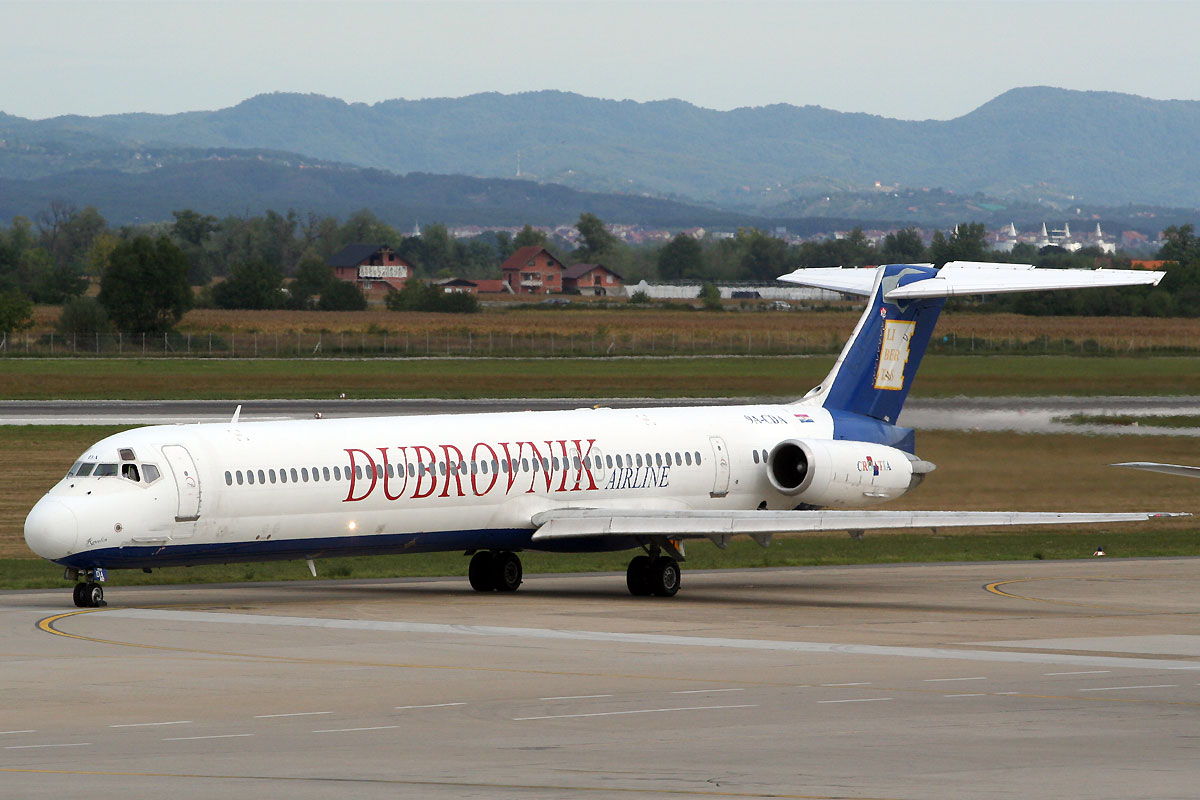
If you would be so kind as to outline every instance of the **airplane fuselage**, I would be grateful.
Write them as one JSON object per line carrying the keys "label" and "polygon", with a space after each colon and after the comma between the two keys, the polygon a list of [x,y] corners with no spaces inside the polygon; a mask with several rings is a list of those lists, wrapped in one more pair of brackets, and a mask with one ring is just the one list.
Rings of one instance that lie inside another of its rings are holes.
{"label": "airplane fuselage", "polygon": [[[872,505],[899,496],[910,486],[909,456],[891,446],[863,441],[843,441],[804,492],[783,493],[769,480],[767,458],[781,441],[802,440],[820,449],[842,427],[859,434],[862,427],[820,408],[791,405],[752,405],[704,408],[586,409],[567,411],[151,426],[117,434],[92,446],[29,515],[27,539],[39,554],[72,568],[127,568],[401,552],[540,549],[579,551],[621,550],[639,546],[635,538],[531,542],[534,514],[561,508],[601,508],[682,510],[790,509],[813,498],[823,507]],[[902,441],[909,432],[897,427],[889,438]]]}

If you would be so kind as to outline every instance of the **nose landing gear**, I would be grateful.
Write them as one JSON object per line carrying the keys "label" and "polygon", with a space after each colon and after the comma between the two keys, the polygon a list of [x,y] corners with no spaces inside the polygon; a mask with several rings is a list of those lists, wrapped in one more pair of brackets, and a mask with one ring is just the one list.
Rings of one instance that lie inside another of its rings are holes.
{"label": "nose landing gear", "polygon": [[107,604],[104,598],[103,586],[98,581],[103,579],[103,572],[99,570],[83,570],[75,571],[69,570],[65,577],[69,579],[81,579],[76,584],[73,591],[73,599],[75,607],[88,608],[105,607]]}

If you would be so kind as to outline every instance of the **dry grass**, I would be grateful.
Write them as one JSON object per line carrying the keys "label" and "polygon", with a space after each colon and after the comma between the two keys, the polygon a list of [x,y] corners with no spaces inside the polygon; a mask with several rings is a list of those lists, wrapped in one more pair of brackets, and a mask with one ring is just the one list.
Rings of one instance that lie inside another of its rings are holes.
{"label": "dry grass", "polygon": [[[504,336],[528,334],[571,336],[632,336],[706,340],[724,334],[785,337],[814,343],[842,342],[851,331],[861,311],[726,312],[722,313],[680,310],[614,308],[604,309],[541,309],[514,302],[470,315],[371,310],[358,312],[192,310],[186,314],[178,329],[184,333],[254,334],[379,333],[420,335],[445,333]],[[1144,341],[1188,347],[1200,346],[1200,318],[1098,317],[1029,317],[1012,314],[985,314],[962,312],[942,314],[937,335],[1026,341],[1042,337],[1080,341],[1092,338],[1108,347]],[[60,312],[56,306],[35,307],[33,334],[51,332]]]}

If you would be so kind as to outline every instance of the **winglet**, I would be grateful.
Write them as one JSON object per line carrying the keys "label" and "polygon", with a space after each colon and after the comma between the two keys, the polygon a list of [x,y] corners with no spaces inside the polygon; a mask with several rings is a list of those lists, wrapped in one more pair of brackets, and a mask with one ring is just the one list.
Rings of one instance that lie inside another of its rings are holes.
{"label": "winglet", "polygon": [[242,409],[242,405],[238,404],[234,412],[231,420],[231,424],[237,425],[240,418],[240,414]]}

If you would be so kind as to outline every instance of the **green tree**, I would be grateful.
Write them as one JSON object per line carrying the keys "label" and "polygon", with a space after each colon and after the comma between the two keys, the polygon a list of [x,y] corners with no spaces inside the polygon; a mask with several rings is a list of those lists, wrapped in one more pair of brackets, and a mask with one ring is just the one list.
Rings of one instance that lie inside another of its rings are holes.
{"label": "green tree", "polygon": [[160,333],[169,331],[192,305],[192,295],[187,280],[188,262],[182,251],[164,235],[155,240],[143,235],[118,245],[113,251],[101,280],[99,300],[118,329],[128,333]]}
{"label": "green tree", "polygon": [[722,310],[721,294],[719,289],[716,284],[710,282],[702,285],[697,297],[702,300],[702,307],[706,310]]}
{"label": "green tree", "polygon": [[1178,226],[1173,225],[1168,227],[1162,232],[1161,237],[1163,244],[1157,255],[1158,259],[1174,261],[1183,264],[1200,261],[1200,242],[1195,235],[1194,227],[1191,223]]}
{"label": "green tree", "polygon": [[314,296],[322,295],[324,291],[335,283],[337,279],[332,268],[320,257],[312,253],[307,253],[300,261],[297,267],[296,277],[289,288],[291,296],[290,306],[294,308],[308,308]]}
{"label": "green tree", "polygon": [[107,313],[103,306],[94,298],[81,296],[70,299],[64,304],[56,325],[57,332],[69,336],[86,337],[110,333],[111,327]]}
{"label": "green tree", "polygon": [[950,261],[981,261],[986,259],[986,227],[983,223],[974,222],[958,224],[948,238],[940,231],[935,232],[928,254],[929,260],[939,267]]}
{"label": "green tree", "polygon": [[32,326],[33,302],[19,291],[10,289],[0,293],[0,333],[5,334],[27,329]]}
{"label": "green tree", "polygon": [[616,236],[609,232],[601,219],[591,212],[582,212],[575,226],[579,233],[583,244],[574,252],[573,256],[578,262],[589,261],[599,258],[602,254],[614,250],[619,242]]}
{"label": "green tree", "polygon": [[700,244],[695,238],[681,232],[659,251],[657,266],[659,276],[665,280],[674,280],[699,277],[703,274],[703,252]]}
{"label": "green tree", "polygon": [[886,235],[881,256],[882,263],[922,263],[925,256],[925,248],[918,230],[911,227]]}
{"label": "green tree", "polygon": [[331,284],[327,285],[321,293],[318,305],[319,310],[326,311],[362,311],[367,309],[367,300],[361,289],[354,283],[346,281],[334,280]]}
{"label": "green tree", "polygon": [[278,309],[283,303],[284,297],[282,290],[283,273],[278,267],[263,260],[257,260],[234,266],[228,279],[214,286],[212,292],[214,304],[221,308],[232,309]]}
{"label": "green tree", "polygon": [[513,250],[528,246],[534,246],[545,247],[547,244],[547,237],[545,233],[535,229],[531,225],[527,224],[517,233],[512,242]]}

